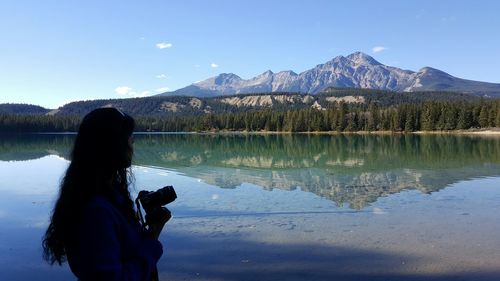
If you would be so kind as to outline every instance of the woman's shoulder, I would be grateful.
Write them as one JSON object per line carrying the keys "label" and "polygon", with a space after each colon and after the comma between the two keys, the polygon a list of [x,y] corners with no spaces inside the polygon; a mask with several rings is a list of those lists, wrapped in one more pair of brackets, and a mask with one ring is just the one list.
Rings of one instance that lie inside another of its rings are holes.
{"label": "woman's shoulder", "polygon": [[120,224],[130,224],[129,220],[123,210],[114,203],[115,202],[103,195],[95,195],[89,202],[84,209],[84,217],[92,219],[99,219],[112,220]]}
{"label": "woman's shoulder", "polygon": [[118,210],[116,208],[109,199],[101,195],[97,195],[92,198],[91,198],[89,202],[84,209],[84,213],[88,216],[110,216],[114,217],[119,214]]}
{"label": "woman's shoulder", "polygon": [[110,200],[105,197],[101,195],[94,195],[90,200],[87,206],[89,208],[93,208],[112,209],[113,207],[113,205]]}

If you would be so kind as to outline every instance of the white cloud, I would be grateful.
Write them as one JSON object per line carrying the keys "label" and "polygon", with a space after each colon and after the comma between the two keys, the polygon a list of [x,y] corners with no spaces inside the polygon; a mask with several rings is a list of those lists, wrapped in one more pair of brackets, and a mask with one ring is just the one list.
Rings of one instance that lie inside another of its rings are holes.
{"label": "white cloud", "polygon": [[156,47],[160,49],[171,48],[173,45],[171,43],[161,42],[162,43],[158,43],[157,42]]}
{"label": "white cloud", "polygon": [[127,86],[121,86],[116,88],[115,87],[115,91],[118,95],[126,97],[145,97],[151,94],[150,91],[143,91],[139,92],[135,91],[131,88]]}
{"label": "white cloud", "polygon": [[126,95],[133,90],[132,89],[132,88],[125,86],[120,86],[115,89],[115,92],[120,95]]}
{"label": "white cloud", "polygon": [[213,68],[218,68],[216,67],[220,66],[214,63],[211,63],[211,65],[209,65]]}
{"label": "white cloud", "polygon": [[382,46],[376,46],[372,48],[372,52],[375,53],[379,53],[383,51],[387,50],[387,48]]}
{"label": "white cloud", "polygon": [[168,91],[171,90],[167,87],[161,87],[163,88],[159,88],[155,90],[155,91],[159,93],[163,93]]}
{"label": "white cloud", "polygon": [[163,74],[159,74],[159,75],[154,76],[159,79],[164,79],[168,78],[167,75]]}

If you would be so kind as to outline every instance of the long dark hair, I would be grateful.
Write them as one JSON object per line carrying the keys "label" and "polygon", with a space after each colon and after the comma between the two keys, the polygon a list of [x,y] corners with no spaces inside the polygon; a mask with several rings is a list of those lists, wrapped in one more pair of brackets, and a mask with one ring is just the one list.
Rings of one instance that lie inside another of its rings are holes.
{"label": "long dark hair", "polygon": [[[66,245],[71,238],[84,208],[89,201],[97,195],[103,196],[118,207],[131,220],[135,219],[134,207],[128,188],[128,169],[131,164],[132,148],[129,142],[135,123],[133,118],[114,108],[99,108],[86,115],[80,125],[71,155],[71,162],[60,185],[59,196],[52,213],[50,223],[43,239],[44,259],[53,265],[56,261],[60,266],[66,259]],[[118,203],[117,198],[117,193],[124,199],[125,203]]]}

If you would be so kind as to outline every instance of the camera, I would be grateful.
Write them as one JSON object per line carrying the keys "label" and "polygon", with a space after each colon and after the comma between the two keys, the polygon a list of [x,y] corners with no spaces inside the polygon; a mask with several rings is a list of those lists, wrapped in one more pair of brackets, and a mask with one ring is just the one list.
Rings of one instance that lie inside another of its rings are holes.
{"label": "camera", "polygon": [[[169,210],[163,206],[172,202],[177,198],[177,196],[173,186],[166,186],[154,192],[144,190],[139,192],[136,202],[137,206],[138,214],[143,226],[149,225],[160,222],[166,222],[171,218],[171,214]],[[145,222],[140,209],[141,205],[145,212]]]}

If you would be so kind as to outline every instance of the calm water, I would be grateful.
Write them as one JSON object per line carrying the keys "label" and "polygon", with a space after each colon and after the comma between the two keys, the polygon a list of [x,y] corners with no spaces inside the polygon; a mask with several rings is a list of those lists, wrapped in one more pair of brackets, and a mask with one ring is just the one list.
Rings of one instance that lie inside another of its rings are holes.
{"label": "calm water", "polygon": [[[161,237],[166,251],[159,264],[160,276],[166,280],[489,280],[500,280],[500,138],[455,136],[325,136],[289,135],[144,135],[135,136],[134,190],[154,190],[168,184],[176,188],[179,199],[168,206],[174,214]],[[73,139],[72,135],[31,135],[27,136],[0,136],[0,280],[75,280],[67,267],[50,267],[41,260],[41,239],[58,189],[57,185],[66,166]]]}

